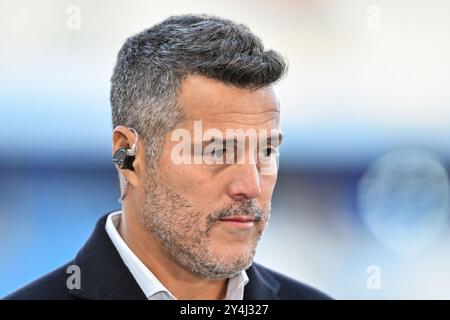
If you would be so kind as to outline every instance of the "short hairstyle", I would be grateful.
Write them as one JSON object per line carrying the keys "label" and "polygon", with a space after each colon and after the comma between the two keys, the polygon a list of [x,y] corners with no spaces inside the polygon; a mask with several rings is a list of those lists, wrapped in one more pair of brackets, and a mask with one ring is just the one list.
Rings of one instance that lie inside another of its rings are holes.
{"label": "short hairstyle", "polygon": [[183,79],[189,75],[198,74],[239,87],[253,89],[258,89],[273,83],[280,79],[286,71],[286,63],[283,57],[273,50],[265,50],[261,40],[244,25],[225,19],[208,15],[182,15],[170,17],[158,24],[127,39],[118,54],[117,62],[112,75],[110,100],[111,102],[113,127],[120,125],[134,128],[146,142],[146,159],[152,159],[152,163],[159,158],[164,142],[163,138],[183,117],[180,109],[176,102],[177,94]]}

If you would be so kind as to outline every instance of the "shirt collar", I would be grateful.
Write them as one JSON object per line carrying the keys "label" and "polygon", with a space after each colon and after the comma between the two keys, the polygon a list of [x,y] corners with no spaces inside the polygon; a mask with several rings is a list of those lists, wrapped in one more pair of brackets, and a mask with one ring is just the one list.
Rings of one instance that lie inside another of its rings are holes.
{"label": "shirt collar", "polygon": [[[119,227],[121,211],[111,212],[108,216],[105,227],[106,231],[124,263],[130,271],[141,289],[149,300],[175,300],[176,298],[170,292],[131,250],[120,235],[117,228]],[[244,286],[250,281],[244,269],[242,271],[228,280],[227,291],[224,300],[242,300],[244,295]]]}

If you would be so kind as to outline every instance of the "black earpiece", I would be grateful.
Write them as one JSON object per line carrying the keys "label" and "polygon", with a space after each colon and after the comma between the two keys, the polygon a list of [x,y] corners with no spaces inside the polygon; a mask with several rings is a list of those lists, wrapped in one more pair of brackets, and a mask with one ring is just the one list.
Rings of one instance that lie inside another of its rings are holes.
{"label": "black earpiece", "polygon": [[133,171],[134,169],[132,165],[133,162],[135,158],[136,157],[129,154],[130,149],[128,149],[124,147],[122,147],[115,152],[113,156],[113,162],[117,164],[118,165],[120,169],[129,169]]}
{"label": "black earpiece", "polygon": [[136,137],[135,141],[132,145],[131,148],[122,147],[120,148],[114,153],[112,161],[117,164],[120,169],[128,169],[134,171],[133,165],[133,161],[135,160],[136,151],[137,147],[138,136],[137,132],[134,129],[130,128],[129,129],[135,133]]}

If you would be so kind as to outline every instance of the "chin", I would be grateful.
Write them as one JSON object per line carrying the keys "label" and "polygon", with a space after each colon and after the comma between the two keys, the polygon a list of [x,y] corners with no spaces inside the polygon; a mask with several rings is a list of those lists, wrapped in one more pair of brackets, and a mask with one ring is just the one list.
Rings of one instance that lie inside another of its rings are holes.
{"label": "chin", "polygon": [[233,261],[237,259],[244,261],[248,261],[251,263],[254,257],[256,250],[256,245],[253,243],[221,243],[216,245],[210,249],[213,255],[217,256],[220,260],[227,261]]}

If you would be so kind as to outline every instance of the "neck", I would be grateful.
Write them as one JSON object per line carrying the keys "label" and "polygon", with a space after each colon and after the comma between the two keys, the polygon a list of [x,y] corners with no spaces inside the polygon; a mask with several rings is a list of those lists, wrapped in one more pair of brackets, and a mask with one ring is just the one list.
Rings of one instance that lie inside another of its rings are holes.
{"label": "neck", "polygon": [[203,299],[222,299],[226,296],[227,279],[217,280],[211,280],[200,277],[189,271],[173,260],[170,254],[157,237],[145,229],[139,221],[136,208],[131,207],[124,202],[120,221],[119,232],[123,239],[133,252],[170,292],[178,299],[186,300]]}

